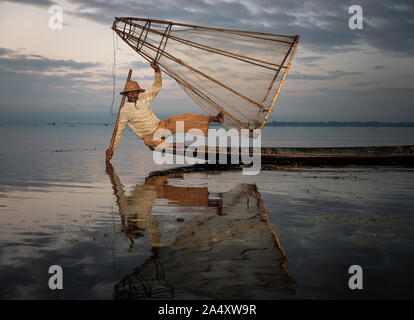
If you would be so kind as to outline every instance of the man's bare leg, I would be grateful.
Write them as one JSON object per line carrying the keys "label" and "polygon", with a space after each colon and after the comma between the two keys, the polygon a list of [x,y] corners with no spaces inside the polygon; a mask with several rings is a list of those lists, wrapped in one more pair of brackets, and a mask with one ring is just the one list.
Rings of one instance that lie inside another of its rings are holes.
{"label": "man's bare leg", "polygon": [[[211,116],[198,114],[182,114],[174,116],[162,121],[165,122],[163,129],[167,129],[170,134],[175,134],[177,129],[177,122],[181,120],[184,124],[184,132],[188,132],[193,129],[197,129],[200,130],[203,136],[208,136],[208,131],[209,123],[214,122],[223,123],[224,119],[224,112],[222,111],[215,116]],[[165,137],[161,137],[161,141],[153,142],[153,134],[144,137],[144,143],[152,150],[160,143],[164,142],[166,143],[159,147],[162,149],[172,146],[175,148],[179,146],[178,145],[165,142]]]}

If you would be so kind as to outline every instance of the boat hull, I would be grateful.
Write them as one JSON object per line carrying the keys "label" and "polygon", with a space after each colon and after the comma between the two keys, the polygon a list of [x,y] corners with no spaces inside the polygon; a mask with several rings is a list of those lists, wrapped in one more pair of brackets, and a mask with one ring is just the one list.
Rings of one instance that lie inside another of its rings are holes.
{"label": "boat hull", "polygon": [[[414,145],[403,145],[399,146],[378,146],[356,147],[288,147],[261,147],[260,151],[250,148],[249,152],[249,156],[261,156],[261,164],[299,166],[334,166],[353,165],[370,166],[375,165],[398,166],[414,166]],[[230,148],[219,149],[218,147],[210,148],[200,148],[196,151],[191,151],[187,148],[177,146],[167,148],[166,151],[176,154],[182,154],[186,151],[186,155],[207,159],[209,163],[217,163],[220,156],[226,155],[227,163],[231,164],[231,159],[234,154],[241,160],[242,155],[247,155],[247,152],[235,151]]]}

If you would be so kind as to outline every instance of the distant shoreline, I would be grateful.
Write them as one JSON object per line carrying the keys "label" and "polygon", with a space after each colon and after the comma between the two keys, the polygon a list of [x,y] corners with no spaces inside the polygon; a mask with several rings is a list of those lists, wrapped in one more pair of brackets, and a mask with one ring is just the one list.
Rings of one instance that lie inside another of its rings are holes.
{"label": "distant shoreline", "polygon": [[[268,121],[265,125],[265,127],[414,127],[414,122],[390,122],[368,121],[364,122],[346,121],[316,121],[310,122],[302,121]],[[83,123],[79,122],[50,122],[46,123],[24,122],[19,123],[17,122],[0,122],[0,126],[9,125],[17,125],[40,126],[46,125],[49,126],[94,126],[108,126],[113,127],[115,123],[95,122],[97,123],[87,122]],[[211,126],[218,126],[220,125],[212,123]]]}
{"label": "distant shoreline", "polygon": [[280,127],[414,127],[414,122],[380,122],[376,121],[358,122],[338,121],[316,122],[296,122],[291,121],[287,122],[277,121],[266,122],[265,126]]}

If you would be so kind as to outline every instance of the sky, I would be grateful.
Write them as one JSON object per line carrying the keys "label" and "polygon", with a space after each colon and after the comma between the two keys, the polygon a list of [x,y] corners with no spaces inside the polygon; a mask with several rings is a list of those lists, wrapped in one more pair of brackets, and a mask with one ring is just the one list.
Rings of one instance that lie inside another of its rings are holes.
{"label": "sky", "polygon": [[[146,89],[153,83],[153,71],[147,62],[120,40],[118,42],[111,28],[114,17],[128,16],[159,19],[207,26],[300,36],[300,43],[270,120],[281,121],[371,121],[414,122],[414,1],[392,0],[343,1],[323,0],[308,1],[296,0],[182,0],[125,1],[97,0],[88,1],[74,0],[30,0],[0,1],[0,123],[95,122],[114,122],[120,101],[120,92],[124,84],[128,69],[133,68],[133,77]],[[172,79],[164,74],[162,91],[152,103],[153,110],[161,118],[182,112],[204,113]],[[350,6],[356,4],[362,8],[363,29],[350,29],[347,21],[353,16],[348,11]],[[62,8],[63,29],[49,28],[50,7],[56,4]],[[116,85],[113,91],[114,43],[117,48],[115,58]]]}

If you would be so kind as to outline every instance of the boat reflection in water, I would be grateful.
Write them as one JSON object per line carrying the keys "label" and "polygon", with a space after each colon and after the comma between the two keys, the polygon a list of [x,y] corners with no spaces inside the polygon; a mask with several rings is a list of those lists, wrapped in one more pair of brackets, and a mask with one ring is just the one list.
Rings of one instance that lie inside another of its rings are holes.
{"label": "boat reflection in water", "polygon": [[[122,232],[131,240],[131,249],[135,240],[148,232],[153,244],[151,256],[132,273],[124,277],[114,288],[114,299],[155,299],[159,298],[170,299],[178,298],[223,299],[271,299],[295,297],[294,281],[287,272],[285,266],[288,260],[269,221],[263,199],[255,184],[240,184],[227,192],[221,193],[219,199],[209,199],[208,187],[182,187],[167,184],[170,178],[183,178],[183,173],[171,173],[161,176],[148,176],[143,185],[138,185],[127,195],[113,168],[109,165],[107,169],[116,196],[122,223]],[[159,245],[161,240],[160,221],[150,213],[156,199],[169,199],[175,207],[215,207],[217,210],[209,210],[183,222],[168,245]]]}

